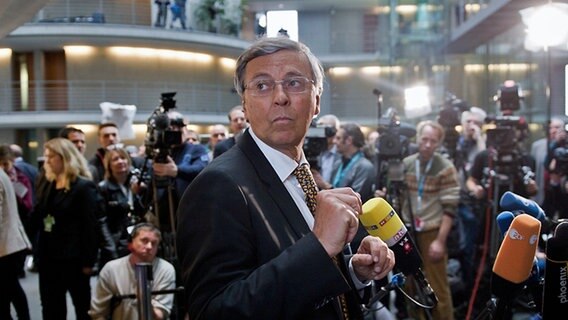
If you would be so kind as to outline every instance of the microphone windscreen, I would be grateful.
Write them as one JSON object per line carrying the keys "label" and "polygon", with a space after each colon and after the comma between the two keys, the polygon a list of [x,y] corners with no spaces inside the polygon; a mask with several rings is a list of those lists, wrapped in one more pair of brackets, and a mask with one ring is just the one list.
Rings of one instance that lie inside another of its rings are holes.
{"label": "microphone windscreen", "polygon": [[532,200],[523,197],[513,193],[513,192],[508,191],[503,194],[500,200],[500,205],[501,209],[505,210],[516,211],[521,211],[532,216],[540,221],[544,221],[545,216],[544,212],[537,203]]}
{"label": "microphone windscreen", "polygon": [[561,239],[565,240],[563,241],[568,241],[568,222],[564,221],[557,225],[554,232],[554,237]]}
{"label": "microphone windscreen", "polygon": [[503,211],[496,217],[496,221],[500,231],[501,236],[504,236],[507,231],[509,228],[515,216],[512,212],[508,211]]}
{"label": "microphone windscreen", "polygon": [[370,235],[378,237],[386,243],[393,252],[396,260],[395,267],[406,275],[420,273],[420,268],[422,264],[422,259],[415,244],[410,236],[406,227],[400,218],[388,202],[381,198],[372,198],[363,205],[363,212],[359,217],[362,224]]}
{"label": "microphone windscreen", "polygon": [[405,226],[390,204],[382,198],[372,198],[363,204],[362,211],[363,211],[359,218],[362,224],[369,234],[377,237],[386,242],[389,247],[395,244],[407,231]]}
{"label": "microphone windscreen", "polygon": [[554,236],[548,239],[546,247],[546,253],[547,259],[560,263],[568,263],[568,222],[561,222],[556,228],[554,232]]}
{"label": "microphone windscreen", "polygon": [[512,223],[504,238],[495,260],[492,272],[507,281],[512,283],[519,284],[527,280],[530,275],[538,243],[541,225],[540,221],[529,215],[525,214],[520,214],[514,218]]}

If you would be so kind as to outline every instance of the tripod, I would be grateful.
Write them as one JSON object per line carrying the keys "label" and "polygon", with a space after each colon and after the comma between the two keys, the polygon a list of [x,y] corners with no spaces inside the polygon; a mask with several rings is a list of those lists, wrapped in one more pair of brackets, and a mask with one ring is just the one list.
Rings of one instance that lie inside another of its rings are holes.
{"label": "tripod", "polygon": [[[148,208],[145,218],[147,221],[153,223],[156,227],[162,231],[162,240],[160,244],[161,256],[175,265],[177,261],[176,232],[175,206],[173,184],[175,180],[169,177],[163,177],[152,175],[150,180],[151,186],[151,200],[143,204],[143,208]],[[138,183],[142,183],[150,161],[150,157],[146,155]],[[165,204],[168,211],[165,215],[161,206]],[[166,202],[160,201],[166,196]]]}

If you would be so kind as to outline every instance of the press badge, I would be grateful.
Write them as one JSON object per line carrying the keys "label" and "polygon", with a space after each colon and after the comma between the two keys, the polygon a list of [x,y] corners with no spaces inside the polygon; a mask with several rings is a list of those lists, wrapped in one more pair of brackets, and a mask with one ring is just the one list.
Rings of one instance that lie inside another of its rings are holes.
{"label": "press badge", "polygon": [[47,232],[51,232],[52,230],[53,225],[55,224],[55,220],[53,216],[49,214],[43,219],[44,227],[44,231]]}

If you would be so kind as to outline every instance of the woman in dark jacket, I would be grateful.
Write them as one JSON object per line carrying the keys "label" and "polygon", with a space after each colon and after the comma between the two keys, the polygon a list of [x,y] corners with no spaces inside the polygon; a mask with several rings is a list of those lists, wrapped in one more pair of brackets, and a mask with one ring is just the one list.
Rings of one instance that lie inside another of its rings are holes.
{"label": "woman in dark jacket", "polygon": [[103,206],[104,224],[103,228],[106,228],[112,239],[112,244],[101,249],[100,268],[101,270],[105,263],[113,259],[129,254],[128,245],[128,234],[127,227],[135,225],[140,220],[139,216],[141,211],[137,197],[131,188],[131,183],[135,183],[130,173],[132,163],[127,151],[121,148],[115,148],[106,152],[103,162],[105,169],[105,175],[104,180],[99,183],[99,190],[104,201]]}
{"label": "woman in dark jacket", "polygon": [[96,223],[97,200],[98,196],[96,186],[90,179],[90,174],[86,160],[68,139],[56,138],[46,142],[44,149],[46,182],[38,194],[37,203],[32,217],[33,225],[37,232],[37,253],[39,277],[39,285],[43,319],[66,319],[67,308],[66,295],[68,290],[73,302],[77,319],[90,319],[87,313],[90,303],[91,290],[89,281],[97,254]]}

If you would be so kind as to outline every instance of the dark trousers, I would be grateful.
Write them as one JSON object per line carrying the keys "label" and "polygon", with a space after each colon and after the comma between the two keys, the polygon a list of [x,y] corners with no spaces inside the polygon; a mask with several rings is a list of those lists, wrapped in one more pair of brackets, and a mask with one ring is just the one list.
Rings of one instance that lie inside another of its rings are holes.
{"label": "dark trousers", "polygon": [[0,258],[0,283],[2,287],[0,290],[0,319],[12,319],[11,317],[10,304],[12,303],[16,311],[18,319],[30,319],[28,304],[26,295],[20,284],[18,276],[22,269],[26,255],[26,251],[20,251]]}
{"label": "dark trousers", "polygon": [[81,264],[77,262],[68,262],[56,263],[41,261],[39,268],[39,283],[40,295],[42,306],[42,315],[44,320],[66,319],[67,310],[66,293],[69,291],[75,310],[77,320],[90,319],[87,313],[90,307],[91,291],[89,280],[90,276],[83,274]]}

